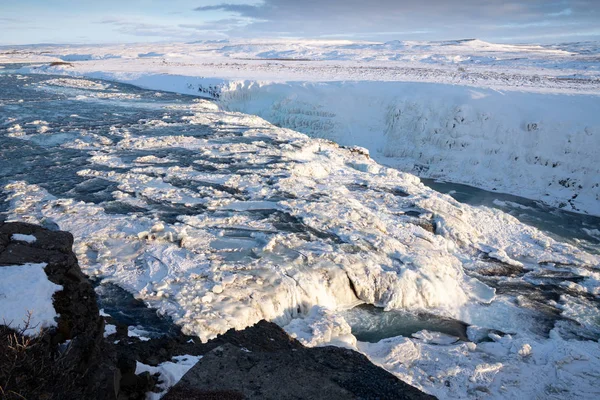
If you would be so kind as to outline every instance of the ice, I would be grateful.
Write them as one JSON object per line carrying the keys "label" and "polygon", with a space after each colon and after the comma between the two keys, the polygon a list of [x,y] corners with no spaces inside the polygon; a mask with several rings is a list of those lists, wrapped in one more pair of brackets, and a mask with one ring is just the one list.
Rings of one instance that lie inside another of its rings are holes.
{"label": "ice", "polygon": [[56,78],[44,81],[43,84],[63,87],[82,88],[88,90],[103,90],[107,89],[110,85],[92,81],[80,79]]}
{"label": "ice", "polygon": [[[372,121],[376,108],[385,122],[388,111],[384,97],[405,83],[287,83],[258,85],[250,82],[228,98],[220,95],[220,104],[136,89],[111,82],[118,97],[89,99],[97,90],[67,87],[35,88],[36,96],[68,96],[69,113],[77,112],[74,140],[64,140],[61,124],[52,117],[57,104],[38,102],[36,115],[7,110],[6,127],[21,124],[28,134],[9,138],[11,147],[36,153],[19,165],[6,165],[2,195],[9,219],[42,224],[74,233],[74,249],[84,272],[104,283],[117,284],[204,342],[232,328],[242,329],[264,319],[274,321],[307,346],[337,345],[356,349],[404,380],[442,398],[591,398],[597,394],[600,353],[596,298],[600,291],[599,256],[523,223],[502,210],[464,204],[425,186],[418,177],[381,164],[378,150],[356,147],[371,137],[374,142],[388,139],[351,123],[346,126],[352,146],[344,147],[329,140],[312,138],[251,115],[224,110],[225,101],[247,101],[247,107],[270,105],[267,93],[297,96],[282,103],[279,114],[298,112],[293,125],[327,130],[334,113],[305,100],[320,100],[328,107],[340,96],[355,92],[353,104],[340,104],[337,115]],[[514,123],[514,107],[531,111],[533,96],[555,96],[555,105],[570,113],[581,104],[581,114],[593,107],[594,96],[572,95],[573,106],[566,105],[566,91],[555,87],[557,95],[509,92],[505,96],[488,89],[434,85],[412,105],[398,100],[416,118],[393,122],[393,129],[424,116],[433,121],[438,104],[450,122],[457,114],[455,96],[474,107],[491,100],[503,107],[521,97],[505,114],[489,117],[499,124]],[[112,64],[116,80],[141,79],[150,87],[188,91],[186,74],[152,76],[150,72],[118,71],[124,64]],[[542,129],[553,141],[557,136],[553,126],[528,118],[516,134],[531,138]],[[490,125],[473,126],[456,133],[472,139]],[[27,122],[45,120],[52,129],[41,136]],[[592,151],[594,140],[579,142],[580,151]],[[554,57],[566,50],[530,49]],[[146,337],[145,328],[136,327],[129,332]],[[378,311],[362,315],[361,307],[375,307]],[[72,98],[73,89],[81,92],[87,99]],[[368,97],[374,87],[382,88],[378,96]],[[34,172],[24,170],[30,165],[43,165]],[[596,227],[592,219],[586,228],[593,234]],[[581,163],[597,164],[581,155]],[[214,90],[215,81],[202,90]],[[546,146],[542,137],[534,145]],[[505,201],[499,206],[517,208]],[[303,123],[313,117],[316,125]],[[533,188],[538,183],[522,181]]]}
{"label": "ice", "polygon": [[55,318],[58,316],[53,305],[53,295],[58,291],[62,290],[62,286],[57,285],[49,281],[44,269],[47,264],[26,264],[18,266],[0,266],[0,322],[28,335],[37,335],[44,329],[56,326]]}
{"label": "ice", "polygon": [[[268,164],[269,174],[210,174],[179,167],[139,167],[92,156],[90,162],[130,169],[126,172],[85,169],[79,171],[79,176],[112,180],[118,185],[118,198],[147,208],[153,204],[204,206],[216,213],[184,217],[171,224],[161,223],[163,229],[153,229],[158,222],[144,216],[136,219],[106,214],[101,207],[62,199],[53,200],[37,186],[18,183],[7,186],[16,216],[51,219],[77,235],[80,253],[85,261],[90,245],[98,256],[87,266],[89,273],[110,276],[152,303],[162,304],[165,312],[172,312],[187,329],[207,338],[230,327],[244,327],[260,318],[277,319],[283,323],[312,306],[346,307],[360,300],[389,308],[438,309],[450,316],[460,316],[466,303],[493,301],[495,291],[463,274],[463,267],[470,267],[472,249],[535,269],[538,263],[550,261],[586,265],[597,259],[568,245],[561,244],[499,211],[465,206],[423,187],[416,178],[378,165],[364,155],[324,141],[313,141],[285,130],[277,131],[263,123],[265,131],[248,131],[243,135],[259,142],[235,145],[204,139],[203,151],[212,157],[236,158],[244,153],[247,165],[260,164],[264,158],[284,158],[288,162]],[[282,224],[276,221],[261,227],[266,233],[257,232],[249,237],[227,239],[217,232],[225,227],[257,229],[256,215],[277,215],[284,212],[316,236],[306,243],[292,232],[273,234]],[[263,259],[253,273],[238,271],[239,267],[220,261],[219,254],[223,249],[248,249]],[[433,214],[436,236],[396,211],[416,208]],[[209,197],[193,188],[203,182],[211,182],[228,187],[227,191],[211,192]],[[175,136],[161,136],[161,140],[167,148],[188,148],[187,141]],[[145,138],[119,141],[118,151],[139,149],[138,143],[153,143]],[[289,143],[264,148],[261,142],[270,135]],[[221,301],[236,303],[237,313],[223,319],[223,310],[230,310]],[[229,270],[241,278],[222,284],[222,270]],[[348,186],[361,181],[369,181],[369,188],[351,192]],[[262,293],[266,295],[256,304],[248,299],[248,293]],[[210,110],[200,109],[198,118],[212,119]],[[320,202],[307,199],[322,191],[326,194]],[[203,276],[208,273],[208,277],[190,282],[191,273]],[[235,200],[231,193],[244,193],[245,201]],[[399,187],[408,197],[398,197],[392,193]],[[195,298],[207,300],[201,308],[195,305]],[[192,183],[185,186],[174,185],[175,179]],[[295,270],[305,262],[309,268],[306,272]],[[295,267],[281,269],[281,259]],[[281,175],[275,183],[267,183],[273,175]],[[106,144],[104,156],[109,156],[112,147]],[[294,198],[280,197],[281,192],[294,194]],[[233,114],[228,117],[243,121],[244,116]],[[588,277],[589,285],[596,285],[596,278]],[[255,124],[255,117],[248,117],[247,124]],[[322,274],[327,277],[326,282],[317,277]]]}
{"label": "ice", "polygon": [[[216,98],[224,109],[259,115],[272,123],[343,144],[366,146],[377,161],[424,177],[441,178],[501,192],[516,194],[572,211],[599,215],[600,193],[599,173],[593,150],[599,147],[600,124],[597,113],[600,73],[591,56],[598,51],[598,45],[577,43],[551,46],[494,44],[478,40],[431,42],[394,41],[386,43],[339,41],[270,41],[250,40],[225,43],[162,44],[159,48],[137,45],[128,50],[112,46],[84,47],[78,50],[86,61],[67,66],[26,68],[27,72],[56,73],[130,83],[140,87]],[[54,78],[47,85],[90,89],[86,98],[114,97],[124,94],[99,90],[104,85],[90,79]],[[51,48],[50,53],[60,57],[73,57],[72,48]],[[158,65],[143,54],[163,54],[166,65]]]}
{"label": "ice", "polygon": [[[86,272],[117,283],[183,326],[184,330],[205,340],[232,328],[241,329],[264,318],[276,321],[306,345],[336,344],[358,349],[405,380],[441,397],[467,397],[481,389],[500,397],[502,381],[519,379],[518,390],[524,390],[522,359],[541,355],[554,339],[544,339],[529,331],[532,312],[521,310],[484,283],[465,274],[466,270],[478,271],[482,266],[474,255],[482,253],[503,262],[541,271],[543,262],[571,264],[570,270],[581,275],[588,265],[598,265],[597,257],[557,241],[497,210],[467,206],[423,186],[416,177],[381,166],[362,154],[325,141],[317,141],[261,123],[263,128],[244,132],[244,145],[207,138],[200,157],[237,159],[244,154],[244,167],[223,173],[156,165],[144,166],[115,157],[112,152],[135,151],[148,140],[121,141],[117,149],[107,144],[102,150],[106,157],[90,156],[91,167],[79,171],[79,177],[110,179],[118,185],[115,197],[147,208],[202,205],[209,211],[180,217],[170,222],[149,217],[107,214],[102,206],[52,196],[38,186],[16,181],[6,187],[13,217],[33,222],[50,220],[75,234],[77,256]],[[481,343],[481,354],[468,343],[453,344],[445,335],[436,332],[416,334],[420,339],[402,338],[403,354],[391,349],[387,338],[374,345],[357,342],[341,312],[364,301],[388,309],[427,310],[489,328],[519,333],[510,345],[503,342]],[[186,148],[188,142],[171,135],[160,137],[166,148]],[[576,390],[592,390],[593,380],[577,373],[566,380],[581,379],[590,383]],[[201,183],[221,184],[221,190],[204,194]],[[599,287],[596,275],[588,273],[584,281],[591,289]],[[256,118],[233,114],[238,123],[254,124]],[[455,353],[475,354],[463,360],[457,373]],[[210,119],[213,112],[202,108],[197,118]],[[264,163],[265,159],[286,159],[285,163]],[[224,252],[239,252],[239,258],[228,258]],[[546,393],[547,388],[535,386],[533,393]],[[428,222],[434,226],[435,234],[423,228]],[[419,356],[410,362],[405,358],[416,351]],[[281,145],[265,145],[267,138]],[[566,349],[580,349],[575,343]],[[437,376],[431,384],[427,376]],[[121,172],[106,170],[107,165]]]}
{"label": "ice", "polygon": [[421,331],[417,332],[412,335],[413,338],[418,339],[426,343],[436,344],[441,345],[449,345],[457,342],[460,338],[438,332],[432,332],[425,330]]}
{"label": "ice", "polygon": [[377,161],[428,177],[446,179],[488,189],[517,194],[571,210],[599,215],[599,187],[595,177],[598,173],[592,149],[600,146],[598,132],[600,122],[593,110],[599,103],[597,96],[571,95],[506,92],[457,86],[387,82],[265,83],[245,83],[224,90],[219,100],[227,109],[260,115],[271,122],[318,137],[328,138],[344,145],[360,145],[368,148]]}
{"label": "ice", "polygon": [[116,333],[117,332],[117,328],[115,325],[109,324],[105,324],[104,337],[107,337]]}
{"label": "ice", "polygon": [[136,337],[140,339],[142,341],[147,341],[151,340],[149,336],[149,332],[145,331],[143,327],[135,326],[130,326],[129,325],[127,335],[128,333],[128,337]]}
{"label": "ice", "polygon": [[7,129],[8,132],[11,137],[17,137],[22,136],[25,134],[23,129],[20,124],[15,124],[13,125]]}
{"label": "ice", "polygon": [[600,377],[594,373],[586,375],[600,363],[598,355],[597,342],[585,342],[567,341],[559,338],[555,340],[535,341],[528,339],[506,336],[496,341],[477,344],[471,343],[463,343],[441,346],[403,337],[385,339],[376,344],[359,343],[359,348],[373,360],[399,376],[405,381],[441,398],[480,398],[484,396],[490,398],[535,398],[540,396],[553,399],[570,398],[595,398],[600,393],[597,387]]}
{"label": "ice", "polygon": [[357,343],[356,338],[352,335],[350,325],[338,313],[319,306],[314,306],[305,317],[292,320],[289,324],[283,327],[290,336],[297,339],[306,346],[312,347],[320,345],[334,345],[352,348],[356,348]]}

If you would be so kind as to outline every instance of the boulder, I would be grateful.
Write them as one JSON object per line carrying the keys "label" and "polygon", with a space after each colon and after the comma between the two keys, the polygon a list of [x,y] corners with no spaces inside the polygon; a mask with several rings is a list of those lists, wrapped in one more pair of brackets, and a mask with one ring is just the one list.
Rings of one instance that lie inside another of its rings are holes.
{"label": "boulder", "polygon": [[333,346],[307,348],[287,335],[279,326],[266,321],[262,321],[241,331],[232,330],[208,343],[213,345],[221,343],[202,358],[163,399],[168,400],[182,400],[222,398],[227,399],[398,399],[430,399],[434,398],[405,383],[386,371],[374,365],[363,355],[352,350]]}

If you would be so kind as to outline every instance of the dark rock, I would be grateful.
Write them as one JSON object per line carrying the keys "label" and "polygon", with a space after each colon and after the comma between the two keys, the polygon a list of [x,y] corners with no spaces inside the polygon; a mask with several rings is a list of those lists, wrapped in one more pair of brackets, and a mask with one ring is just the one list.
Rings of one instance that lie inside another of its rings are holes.
{"label": "dark rock", "polygon": [[[246,399],[428,399],[434,398],[408,385],[389,373],[371,364],[365,356],[351,350],[336,347],[300,348],[251,351],[231,344],[225,344],[216,348],[204,356],[163,399],[168,400],[196,399],[198,393],[213,393],[224,390],[235,395],[240,394]],[[267,326],[263,324],[250,328],[258,333]]]}
{"label": "dark rock", "polygon": [[476,272],[481,275],[486,276],[498,276],[502,277],[507,276],[513,277],[521,275],[524,273],[524,267],[512,265],[497,259],[488,254],[484,253],[479,256],[486,263],[479,268],[478,268]]}
{"label": "dark rock", "polygon": [[19,222],[13,222],[11,223],[0,224],[0,234],[7,234],[9,237],[16,233],[29,235],[33,235],[37,238],[35,242],[28,244],[28,247],[46,250],[54,250],[66,254],[71,254],[73,243],[73,237],[71,233],[60,231],[51,231],[36,225]]}
{"label": "dark rock", "polygon": [[255,352],[261,351],[264,352],[274,352],[279,351],[304,349],[301,343],[287,335],[287,333],[276,324],[262,320],[256,324],[243,330],[239,331],[232,329],[212,340],[208,344],[211,349],[224,344],[230,344]]}
{"label": "dark rock", "polygon": [[[28,263],[46,263],[45,271],[50,281],[62,286],[63,290],[56,293],[53,299],[53,305],[59,315],[56,328],[45,332],[34,340],[34,345],[29,353],[23,353],[23,367],[21,374],[34,377],[39,381],[36,385],[25,385],[23,381],[17,382],[16,377],[5,376],[6,384],[13,386],[15,392],[27,398],[44,397],[48,399],[115,399],[115,377],[118,373],[114,361],[114,350],[104,342],[104,321],[99,315],[98,309],[93,288],[79,268],[76,257],[71,250],[73,239],[72,235],[66,232],[50,231],[34,225],[22,223],[0,223],[0,264],[0,268],[10,268],[10,266]],[[32,243],[12,240],[12,234],[34,235],[37,240]],[[57,357],[58,345],[70,340],[67,351]],[[35,365],[45,365],[45,371],[36,369]],[[7,340],[9,333],[5,332],[3,339]],[[28,357],[33,359],[29,365]]]}
{"label": "dark rock", "polygon": [[10,242],[10,237],[9,235],[4,233],[0,233],[0,253],[3,252],[6,247]]}
{"label": "dark rock", "polygon": [[220,390],[216,391],[205,391],[187,387],[174,387],[163,399],[167,398],[169,400],[241,400],[245,400],[244,394],[237,392]]}

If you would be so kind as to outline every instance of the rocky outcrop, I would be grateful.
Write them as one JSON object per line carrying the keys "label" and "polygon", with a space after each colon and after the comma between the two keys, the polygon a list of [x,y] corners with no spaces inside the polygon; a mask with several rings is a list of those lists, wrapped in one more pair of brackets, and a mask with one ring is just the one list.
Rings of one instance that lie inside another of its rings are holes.
{"label": "rocky outcrop", "polygon": [[[0,385],[11,390],[14,398],[75,399],[115,399],[115,382],[119,382],[119,371],[116,367],[116,355],[111,347],[106,344],[103,337],[104,329],[104,321],[100,316],[93,288],[78,266],[77,260],[71,249],[73,244],[73,236],[68,232],[50,231],[35,225],[20,223],[0,223],[0,268],[29,263],[46,263],[45,271],[49,280],[63,287],[62,291],[56,293],[53,300],[54,308],[59,315],[56,329],[49,330],[31,341],[28,350],[19,354],[20,369],[14,370],[6,376],[0,376]],[[13,234],[35,235],[36,241],[32,243],[10,240]],[[16,333],[4,327],[0,339],[5,346]],[[10,358],[1,362],[10,362]]]}
{"label": "rocky outcrop", "polygon": [[[231,330],[207,343],[201,343],[197,338],[184,335],[174,325],[162,337],[145,340],[129,335],[127,326],[112,318],[100,316],[95,292],[91,283],[81,271],[72,252],[73,238],[68,232],[52,231],[30,224],[0,222],[0,268],[29,263],[47,263],[45,271],[50,281],[62,286],[63,290],[54,295],[54,307],[59,315],[56,328],[45,332],[40,337],[29,339],[7,327],[0,326],[0,385],[2,398],[130,400],[145,399],[147,391],[153,391],[161,378],[147,373],[135,375],[137,362],[155,366],[179,355],[203,355],[202,359],[164,396],[165,400],[218,399],[427,399],[432,398],[371,363],[365,356],[351,350],[335,347],[306,348],[273,323],[262,321],[242,331]],[[31,243],[10,240],[13,234],[35,235],[36,241]],[[105,338],[105,320],[117,326],[115,333]],[[14,353],[15,341],[28,344],[22,352]]]}
{"label": "rocky outcrop", "polygon": [[238,342],[237,332],[229,331],[222,340],[226,342],[229,337],[237,344],[225,343],[206,354],[163,399],[168,400],[189,400],[202,398],[250,399],[429,399],[434,397],[425,394],[401,381],[386,371],[375,366],[363,355],[351,350],[332,346],[312,348],[306,348],[295,340],[290,340],[282,330],[274,324],[263,321],[243,331],[246,338],[257,337],[260,341]]}

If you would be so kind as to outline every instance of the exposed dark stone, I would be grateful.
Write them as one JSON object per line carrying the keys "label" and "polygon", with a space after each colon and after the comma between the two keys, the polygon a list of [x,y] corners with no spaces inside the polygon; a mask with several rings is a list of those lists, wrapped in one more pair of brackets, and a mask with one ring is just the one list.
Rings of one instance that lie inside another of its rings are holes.
{"label": "exposed dark stone", "polygon": [[414,224],[433,234],[436,234],[436,229],[434,223],[430,220],[420,218],[418,219],[411,219],[409,222]]}
{"label": "exposed dark stone", "polygon": [[18,222],[14,222],[12,223],[0,224],[0,234],[5,234],[11,236],[16,233],[29,235],[33,235],[37,238],[35,242],[28,244],[29,247],[51,251],[55,250],[65,254],[71,254],[73,243],[73,237],[70,233],[61,231],[51,231],[36,225]]}
{"label": "exposed dark stone", "polygon": [[[392,375],[370,363],[366,357],[351,350],[335,347],[281,349],[270,351],[250,350],[230,344],[223,344],[205,355],[182,379],[164,399],[169,400],[197,399],[196,393],[206,393],[225,390],[231,393],[241,393],[245,399],[428,399],[434,398],[402,382]],[[259,333],[264,325],[248,328]]]}
{"label": "exposed dark stone", "polygon": [[[114,365],[114,350],[104,342],[104,321],[99,315],[94,290],[79,268],[75,255],[71,251],[73,236],[66,232],[50,231],[34,225],[21,223],[5,223],[0,225],[0,264],[0,268],[10,268],[10,266],[28,263],[47,263],[45,270],[49,280],[63,287],[62,291],[57,292],[54,296],[54,307],[58,315],[57,328],[44,332],[42,336],[35,339],[35,346],[30,355],[36,358],[36,364],[46,365],[47,373],[51,380],[39,375],[39,387],[21,387],[15,382],[6,382],[0,383],[13,386],[15,393],[26,393],[28,398],[36,398],[44,394],[46,399],[115,399],[115,377],[119,371]],[[36,241],[31,243],[10,240],[13,234],[35,235]],[[27,362],[20,373],[24,375],[44,374],[35,370],[34,363],[29,368]],[[69,340],[68,351],[58,356],[58,345]],[[7,340],[8,336],[4,335],[0,340]],[[4,378],[9,380],[17,377]]]}
{"label": "exposed dark stone", "polygon": [[0,253],[3,252],[6,247],[10,242],[10,237],[9,235],[4,233],[0,233]]}
{"label": "exposed dark stone", "polygon": [[502,276],[500,277],[509,276],[513,277],[521,275],[524,273],[524,269],[522,266],[512,265],[505,262],[492,257],[488,253],[484,253],[480,255],[481,260],[487,262],[482,267],[477,269],[477,273],[484,276]]}
{"label": "exposed dark stone", "polygon": [[175,387],[162,399],[175,400],[244,400],[245,398],[243,394],[238,392],[218,390],[219,391],[207,391],[186,387]]}

